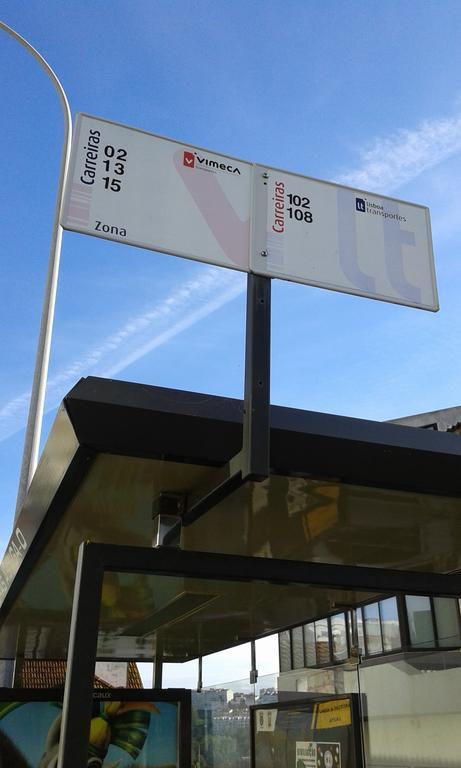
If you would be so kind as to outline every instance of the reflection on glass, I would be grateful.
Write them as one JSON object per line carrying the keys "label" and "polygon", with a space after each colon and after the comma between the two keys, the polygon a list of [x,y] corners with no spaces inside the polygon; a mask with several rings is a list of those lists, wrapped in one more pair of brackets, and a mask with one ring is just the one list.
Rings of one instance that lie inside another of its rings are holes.
{"label": "reflection on glass", "polygon": [[[235,768],[247,768],[249,762],[250,746],[249,707],[255,704],[255,694],[248,685],[248,680],[228,682],[192,695],[192,760],[189,764],[210,768],[221,766],[231,766]],[[263,694],[262,701],[267,700]]]}
{"label": "reflection on glass", "polygon": [[382,630],[383,647],[384,651],[392,651],[401,647],[401,642],[397,604],[395,596],[388,599],[380,601],[381,624]]}
{"label": "reflection on glass", "polygon": [[367,647],[367,651],[369,655],[379,654],[383,652],[381,632],[378,603],[374,603],[363,607],[365,622],[365,632]]}
{"label": "reflection on glass", "polygon": [[362,608],[358,608],[356,612],[357,631],[359,647],[360,654],[364,654],[365,652],[364,630],[363,621]]}
{"label": "reflection on glass", "polygon": [[[422,554],[426,571],[451,571],[461,568],[461,499],[436,496],[428,494],[367,487],[272,474],[266,481],[241,487],[184,530],[184,549],[242,554],[271,558],[282,558],[395,568],[406,568],[411,561],[420,562]],[[431,543],[423,548],[422,541]]]}
{"label": "reflection on glass", "polygon": [[328,664],[330,660],[329,635],[328,630],[328,619],[324,619],[315,622],[315,634],[316,650],[317,664],[321,665]]}
{"label": "reflection on glass", "polygon": [[304,668],[304,647],[303,630],[302,626],[292,629],[292,653],[293,669],[299,669]]}
{"label": "reflection on glass", "polygon": [[335,661],[342,661],[347,659],[348,654],[346,630],[346,621],[344,613],[338,614],[331,617],[332,642],[333,646],[333,657]]}
{"label": "reflection on glass", "polygon": [[316,654],[315,637],[315,627],[314,623],[310,623],[304,626],[305,651],[306,663],[307,667],[315,666],[317,662]]}
{"label": "reflection on glass", "polygon": [[290,632],[286,630],[279,633],[279,655],[280,671],[285,672],[291,670],[291,645]]}
{"label": "reflection on glass", "polygon": [[444,598],[438,597],[434,599],[434,607],[438,638],[439,645],[443,647],[458,646],[461,644],[458,608],[456,599],[450,598]]}
{"label": "reflection on glass", "polygon": [[385,663],[362,666],[360,670],[360,684],[367,715],[363,723],[366,766],[374,768],[386,766],[396,768],[420,767],[444,768],[460,766],[460,711],[461,667],[457,666],[460,653],[443,651],[431,652],[427,650],[421,654],[411,654],[415,663],[395,664],[390,656]]}
{"label": "reflection on glass", "polygon": [[258,680],[265,675],[270,674],[270,675],[274,674],[274,670],[278,667],[278,633],[266,636],[256,640],[256,657],[258,673]]}
{"label": "reflection on glass", "polygon": [[430,601],[429,597],[406,595],[406,603],[411,645],[415,647],[427,647],[434,646],[435,642]]}

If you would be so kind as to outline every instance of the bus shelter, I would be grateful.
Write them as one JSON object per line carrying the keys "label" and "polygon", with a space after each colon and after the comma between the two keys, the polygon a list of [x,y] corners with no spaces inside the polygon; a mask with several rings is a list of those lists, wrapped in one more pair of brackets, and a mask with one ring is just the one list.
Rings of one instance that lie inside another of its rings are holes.
{"label": "bus shelter", "polygon": [[269,407],[270,448],[268,476],[236,480],[231,465],[242,444],[244,405],[243,401],[90,377],[80,381],[63,400],[2,564],[0,623],[0,658],[68,659],[60,763],[67,768],[85,767],[95,660],[182,662],[290,628],[382,595],[401,593],[452,596],[461,594],[461,477],[459,471],[461,442],[456,435],[274,406]]}

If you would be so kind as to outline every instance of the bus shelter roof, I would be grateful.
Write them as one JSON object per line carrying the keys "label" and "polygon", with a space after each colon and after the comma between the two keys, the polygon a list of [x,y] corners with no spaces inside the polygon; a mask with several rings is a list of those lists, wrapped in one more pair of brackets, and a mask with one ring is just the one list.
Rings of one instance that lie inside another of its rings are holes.
{"label": "bus shelter roof", "polygon": [[[187,499],[210,481],[239,450],[242,442],[243,403],[239,400],[90,377],[80,381],[63,400],[1,566],[0,658],[66,658],[78,546],[84,541],[144,548],[152,545],[159,499],[177,499],[182,520],[181,546],[184,551],[223,554],[236,579],[197,580],[191,572],[172,576],[110,572],[105,575],[102,598],[98,657],[110,659],[151,659],[156,653],[159,631],[163,631],[163,660],[182,661],[336,612],[396,591],[424,594],[460,594],[459,578],[453,575],[461,568],[461,441],[457,435],[275,406],[270,411],[270,476],[261,482],[244,483],[195,520],[187,519]],[[280,562],[304,564],[309,570],[309,584],[280,584]],[[251,578],[252,564],[262,558],[273,561],[274,580],[255,576],[252,589],[238,580],[239,574]]]}

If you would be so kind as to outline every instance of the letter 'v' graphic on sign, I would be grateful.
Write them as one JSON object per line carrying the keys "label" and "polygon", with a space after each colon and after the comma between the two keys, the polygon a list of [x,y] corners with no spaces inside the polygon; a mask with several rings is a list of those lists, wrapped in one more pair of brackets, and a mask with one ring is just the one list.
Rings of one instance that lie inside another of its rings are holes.
{"label": "letter 'v' graphic on sign", "polygon": [[184,150],[180,150],[174,154],[174,163],[177,170],[207,224],[225,255],[238,267],[247,271],[249,267],[249,250],[250,220],[241,221],[224,192],[215,173],[207,172],[198,172],[186,167],[183,163]]}

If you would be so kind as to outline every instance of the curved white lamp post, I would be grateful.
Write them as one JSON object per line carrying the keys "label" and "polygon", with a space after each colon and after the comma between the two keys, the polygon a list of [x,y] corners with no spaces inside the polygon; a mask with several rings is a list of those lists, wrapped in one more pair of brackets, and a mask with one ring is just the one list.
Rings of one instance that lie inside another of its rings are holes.
{"label": "curved white lamp post", "polygon": [[41,54],[20,35],[1,20],[0,27],[22,45],[35,58],[51,80],[59,96],[64,115],[64,137],[51,243],[45,292],[37,350],[36,359],[24,445],[15,516],[16,521],[22,506],[37,465],[44,407],[45,396],[56,295],[62,236],[62,229],[59,223],[63,197],[64,184],[69,163],[72,133],[72,123],[70,110],[67,98],[59,79]]}

